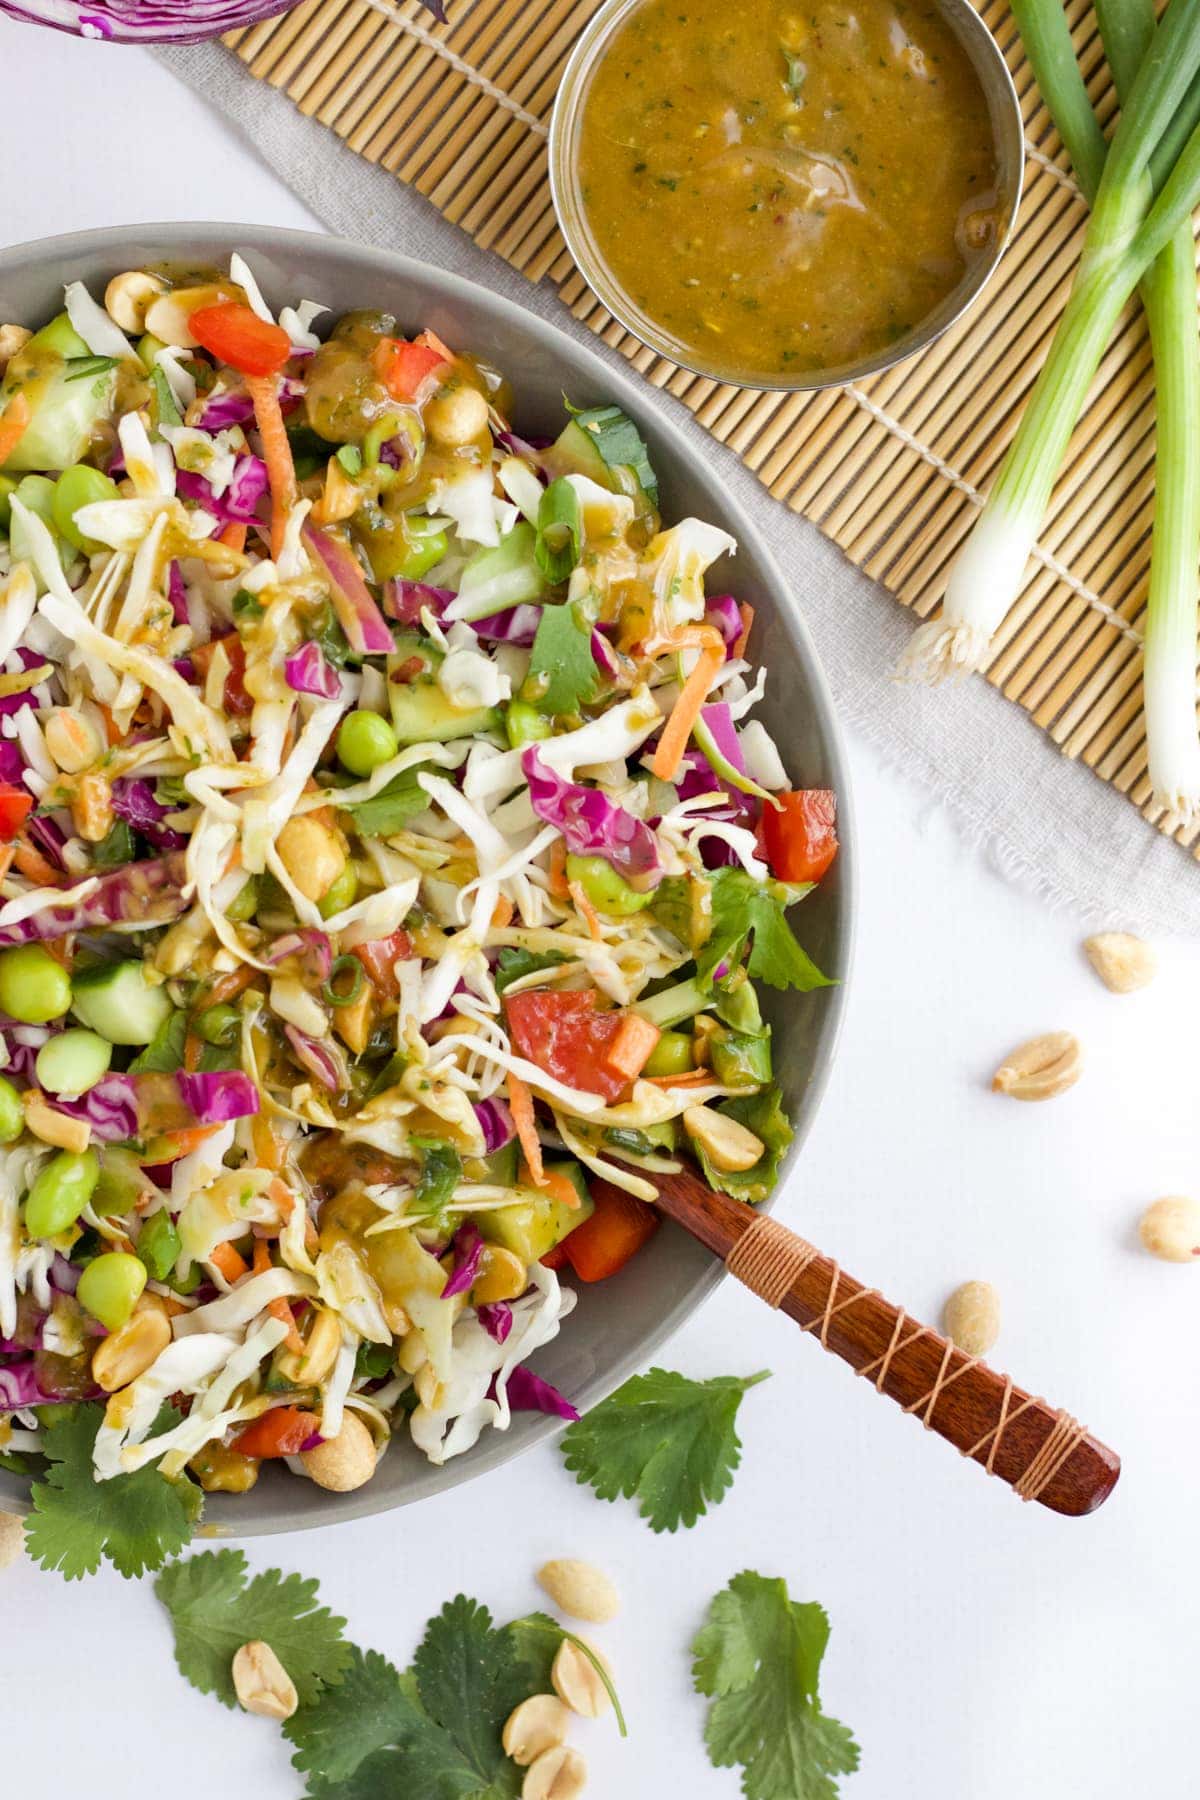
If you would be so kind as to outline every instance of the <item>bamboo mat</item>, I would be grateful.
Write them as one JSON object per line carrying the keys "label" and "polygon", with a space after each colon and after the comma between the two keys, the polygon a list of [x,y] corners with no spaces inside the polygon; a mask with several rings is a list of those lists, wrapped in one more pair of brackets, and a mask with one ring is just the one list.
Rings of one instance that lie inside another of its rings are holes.
{"label": "bamboo mat", "polygon": [[[845,388],[808,395],[760,393],[690,375],[641,346],[593,299],[571,262],[554,219],[547,177],[547,126],[561,68],[598,0],[449,0],[450,23],[440,26],[412,0],[307,0],[289,13],[225,38],[245,64],[358,152],[422,193],[449,219],[534,281],[549,278],[575,316],[627,356],[649,382],[676,395],[788,507],[812,520],[858,565],[922,618],[939,604],[947,567],[1001,458],[1069,290],[1086,210],[1038,94],[1004,0],[988,0],[981,9],[1008,59],[1023,106],[1027,151],[1026,180],[1016,234],[999,272],[972,313],[930,349],[896,369]],[[1126,794],[1147,819],[1200,854],[1200,823],[1188,828],[1150,803],[1141,686],[1141,635],[1148,578],[1153,492],[1153,376],[1142,314],[1131,309],[1111,345],[1067,460],[1020,599],[999,635],[987,679],[1026,711],[1063,751]],[[1068,0],[1067,11],[1088,84],[1105,120],[1115,105],[1093,17],[1084,0]]]}

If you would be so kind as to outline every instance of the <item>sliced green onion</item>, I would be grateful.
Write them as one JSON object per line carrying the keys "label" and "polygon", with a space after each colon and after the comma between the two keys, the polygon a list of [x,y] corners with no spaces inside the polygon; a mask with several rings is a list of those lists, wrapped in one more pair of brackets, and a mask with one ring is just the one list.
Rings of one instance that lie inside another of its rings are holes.
{"label": "sliced green onion", "polygon": [[363,452],[358,446],[351,444],[344,444],[335,453],[335,459],[347,475],[351,477],[357,476],[362,470],[363,464]]}
{"label": "sliced green onion", "polygon": [[103,374],[117,367],[117,360],[112,357],[99,355],[84,357],[68,359],[66,367],[69,372],[64,375],[64,381],[72,382]]}
{"label": "sliced green onion", "polygon": [[566,581],[580,559],[584,538],[582,508],[578,492],[569,477],[560,477],[549,485],[542,495],[538,511],[535,556],[539,567],[548,581],[555,583]]}
{"label": "sliced green onion", "polygon": [[[365,981],[364,969],[358,958],[348,953],[334,959],[329,976],[322,988],[322,994],[327,1003],[335,1007],[344,1007],[352,1004],[360,997]],[[339,990],[335,985],[340,975],[348,971],[353,971],[353,980],[349,991]]]}

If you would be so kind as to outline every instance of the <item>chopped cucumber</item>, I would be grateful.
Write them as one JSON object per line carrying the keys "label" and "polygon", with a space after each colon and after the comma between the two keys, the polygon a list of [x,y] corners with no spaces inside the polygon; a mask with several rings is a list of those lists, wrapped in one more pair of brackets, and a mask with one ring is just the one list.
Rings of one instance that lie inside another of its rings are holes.
{"label": "chopped cucumber", "polygon": [[172,1004],[165,986],[152,986],[147,979],[141,962],[123,961],[106,965],[76,977],[73,986],[72,1010],[81,1021],[113,1044],[147,1046],[172,1013]]}
{"label": "chopped cucumber", "polygon": [[18,390],[24,393],[31,407],[31,419],[4,465],[9,472],[63,470],[82,461],[89,450],[98,424],[112,415],[118,372],[116,365],[106,366],[98,358],[95,374],[80,373],[90,353],[63,313],[35,336],[10,360],[0,392],[0,413]]}
{"label": "chopped cucumber", "polygon": [[568,1177],[579,1194],[580,1205],[573,1209],[546,1193],[478,1214],[476,1221],[480,1233],[486,1240],[508,1249],[527,1264],[539,1260],[561,1240],[591,1216],[594,1207],[581,1166],[576,1161],[556,1161],[545,1166]]}
{"label": "chopped cucumber", "polygon": [[498,708],[462,709],[454,706],[432,676],[426,675],[408,683],[388,682],[389,700],[393,725],[400,745],[445,741],[466,736],[472,736],[500,727],[501,715]]}
{"label": "chopped cucumber", "polygon": [[537,534],[531,524],[522,520],[509,531],[495,548],[482,550],[470,558],[462,572],[457,600],[453,603],[452,618],[475,621],[515,605],[538,600],[546,591],[546,579],[538,565],[535,553]]}

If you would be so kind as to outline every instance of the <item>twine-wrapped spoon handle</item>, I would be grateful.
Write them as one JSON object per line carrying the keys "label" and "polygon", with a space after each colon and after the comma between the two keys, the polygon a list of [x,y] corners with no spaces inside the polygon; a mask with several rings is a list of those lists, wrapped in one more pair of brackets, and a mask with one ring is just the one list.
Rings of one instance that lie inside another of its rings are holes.
{"label": "twine-wrapped spoon handle", "polygon": [[1102,1505],[1120,1474],[1120,1458],[1069,1415],[1032,1395],[857,1281],[782,1223],[706,1186],[697,1176],[683,1172],[655,1177],[661,1210],[722,1259],[732,1274],[772,1307],[780,1308],[822,1344],[932,1430],[1007,1484],[1020,1496],[1068,1516],[1082,1516]]}

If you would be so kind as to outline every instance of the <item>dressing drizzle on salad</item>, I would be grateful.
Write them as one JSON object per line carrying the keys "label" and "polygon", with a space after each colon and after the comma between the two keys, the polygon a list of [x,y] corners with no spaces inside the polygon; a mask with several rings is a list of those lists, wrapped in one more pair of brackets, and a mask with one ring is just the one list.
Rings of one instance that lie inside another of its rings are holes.
{"label": "dressing drizzle on salad", "polygon": [[754,1202],[767,1197],[789,1136],[755,984],[810,989],[824,984],[783,917],[837,853],[832,795],[791,788],[776,746],[752,713],[764,684],[746,657],[754,616],[712,577],[735,542],[697,518],[663,524],[655,473],[635,424],[612,405],[573,413],[551,443],[515,434],[511,388],[484,359],[378,311],[329,318],[308,300],[273,315],[244,261],[229,270],[128,270],[98,300],[76,282],[48,325],[0,330],[0,1044],[0,1452],[36,1456],[49,1407],[81,1398],[105,1403],[93,1457],[98,1480],[148,1467],[243,1492],[271,1459],[331,1486],[359,1485],[396,1432],[440,1464],[528,1405],[574,1417],[574,1407],[526,1366],[572,1310],[570,1285],[613,1276],[656,1230],[654,1177],[692,1160],[711,1184]]}

